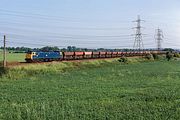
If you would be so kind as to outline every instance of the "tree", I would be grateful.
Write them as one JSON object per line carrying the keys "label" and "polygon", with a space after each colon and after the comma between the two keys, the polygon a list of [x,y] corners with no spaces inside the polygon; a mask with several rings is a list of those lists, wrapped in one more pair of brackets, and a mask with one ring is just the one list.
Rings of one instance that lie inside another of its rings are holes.
{"label": "tree", "polygon": [[170,52],[168,51],[172,52],[175,50],[171,48],[165,48],[164,51],[167,51]]}
{"label": "tree", "polygon": [[71,52],[72,51],[72,47],[70,46],[68,46],[67,49],[67,51]]}
{"label": "tree", "polygon": [[61,50],[57,47],[51,47],[47,46],[40,49],[42,51],[57,51]]}

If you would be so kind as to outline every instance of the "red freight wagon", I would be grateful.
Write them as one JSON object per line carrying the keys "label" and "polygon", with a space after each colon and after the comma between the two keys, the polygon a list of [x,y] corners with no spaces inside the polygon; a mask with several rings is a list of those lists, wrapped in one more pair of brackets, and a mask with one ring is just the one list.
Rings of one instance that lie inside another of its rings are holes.
{"label": "red freight wagon", "polygon": [[112,52],[107,52],[106,55],[106,57],[112,57]]}
{"label": "red freight wagon", "polygon": [[129,57],[130,56],[130,52],[126,52],[126,56]]}
{"label": "red freight wagon", "polygon": [[112,52],[108,52],[105,54],[110,55],[112,54]]}
{"label": "red freight wagon", "polygon": [[126,52],[122,52],[122,55],[126,55]]}
{"label": "red freight wagon", "polygon": [[101,58],[105,58],[106,56],[106,52],[100,52],[100,56]]}
{"label": "red freight wagon", "polygon": [[84,58],[91,58],[92,56],[92,52],[84,52]]}
{"label": "red freight wagon", "polygon": [[84,52],[75,52],[75,59],[82,59],[84,56]]}
{"label": "red freight wagon", "polygon": [[119,52],[112,52],[112,57],[117,57],[117,53]]}
{"label": "red freight wagon", "polygon": [[133,56],[135,54],[132,52],[130,52],[130,56]]}
{"label": "red freight wagon", "polygon": [[138,55],[143,56],[144,52],[143,54],[143,51],[139,52],[140,54]]}
{"label": "red freight wagon", "polygon": [[84,54],[84,52],[75,52],[75,56],[83,56]]}
{"label": "red freight wagon", "polygon": [[100,52],[93,52],[92,55],[93,58],[99,58]]}
{"label": "red freight wagon", "polygon": [[93,52],[93,55],[99,55],[99,52]]}
{"label": "red freight wagon", "polygon": [[135,51],[131,52],[132,56],[133,56],[135,55]]}
{"label": "red freight wagon", "polygon": [[120,57],[122,56],[122,52],[119,52],[117,53],[119,58]]}
{"label": "red freight wagon", "polygon": [[138,52],[136,51],[134,52],[135,56],[138,55]]}
{"label": "red freight wagon", "polygon": [[111,54],[116,55],[118,54],[118,52],[114,52]]}
{"label": "red freight wagon", "polygon": [[121,52],[116,53],[119,55],[120,55],[123,53]]}
{"label": "red freight wagon", "polygon": [[84,55],[92,55],[92,52],[84,52]]}
{"label": "red freight wagon", "polygon": [[131,55],[128,56],[134,56],[134,53],[132,52],[128,53]]}
{"label": "red freight wagon", "polygon": [[100,52],[100,55],[105,55],[107,53],[105,52]]}
{"label": "red freight wagon", "polygon": [[64,52],[63,51],[64,55],[69,56],[74,55],[74,52]]}
{"label": "red freight wagon", "polygon": [[63,52],[63,59],[68,60],[74,59],[74,52]]}
{"label": "red freight wagon", "polygon": [[145,54],[150,54],[150,51],[145,51]]}
{"label": "red freight wagon", "polygon": [[152,54],[158,54],[158,51],[151,51]]}

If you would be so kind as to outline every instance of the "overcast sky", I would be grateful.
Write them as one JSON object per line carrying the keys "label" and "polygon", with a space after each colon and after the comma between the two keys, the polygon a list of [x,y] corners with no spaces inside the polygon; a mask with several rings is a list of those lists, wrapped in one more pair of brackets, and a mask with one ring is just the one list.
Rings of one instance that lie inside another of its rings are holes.
{"label": "overcast sky", "polygon": [[0,0],[0,36],[2,40],[3,33],[7,35],[7,46],[14,46],[39,47],[50,45],[51,46],[66,47],[71,45],[72,46],[94,48],[98,48],[102,47],[107,48],[133,48],[134,38],[132,34],[136,33],[132,28],[137,25],[131,21],[137,20],[137,15],[140,15],[145,22],[141,22],[143,27],[142,31],[145,35],[143,38],[145,48],[156,48],[155,38],[154,40],[155,31],[158,27],[163,30],[164,34],[163,47],[180,48],[180,0]]}

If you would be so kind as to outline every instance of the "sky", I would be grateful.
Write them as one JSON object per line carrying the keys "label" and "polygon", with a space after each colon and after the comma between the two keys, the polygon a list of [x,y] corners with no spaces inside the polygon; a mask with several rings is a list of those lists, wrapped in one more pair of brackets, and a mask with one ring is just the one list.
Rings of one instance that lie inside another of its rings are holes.
{"label": "sky", "polygon": [[162,29],[164,37],[162,43],[162,48],[180,48],[180,1],[178,0],[0,0],[0,29],[1,47],[2,43],[3,35],[6,35],[7,39],[7,46],[12,47],[20,46],[29,47],[57,46],[61,48],[69,46],[73,46],[87,48],[132,48],[135,40],[134,35],[136,30],[131,28],[136,27],[136,23],[132,22],[132,21],[136,20],[138,15],[140,15],[142,20],[146,20],[140,24],[144,27],[142,28],[144,48],[156,48],[155,31],[158,28]]}

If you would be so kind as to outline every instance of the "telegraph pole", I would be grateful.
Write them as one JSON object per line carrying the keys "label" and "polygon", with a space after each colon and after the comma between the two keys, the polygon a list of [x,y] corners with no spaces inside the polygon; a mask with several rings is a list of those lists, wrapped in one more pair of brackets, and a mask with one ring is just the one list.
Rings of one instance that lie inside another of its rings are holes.
{"label": "telegraph pole", "polygon": [[3,53],[3,67],[6,67],[7,66],[6,62],[7,64],[6,59],[6,36],[4,34],[4,44],[3,48],[4,46]]}
{"label": "telegraph pole", "polygon": [[157,30],[156,28],[156,33],[155,37],[157,44],[157,50],[160,51],[162,47],[161,43],[163,40],[164,36],[163,35],[163,31],[162,30],[158,28]]}
{"label": "telegraph pole", "polygon": [[141,28],[142,30],[141,22],[144,21],[145,22],[143,19],[142,21],[140,17],[138,14],[138,18],[136,21],[132,21],[137,23],[137,27],[134,27],[135,30],[136,28],[136,33],[133,35],[135,35],[135,39],[133,49],[138,50],[139,50],[139,51],[144,49],[144,46],[142,37]]}

